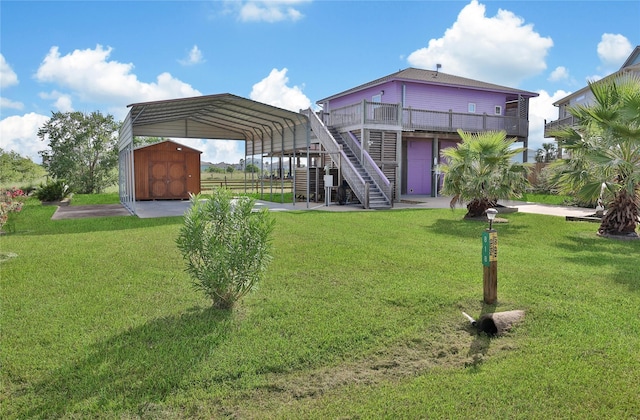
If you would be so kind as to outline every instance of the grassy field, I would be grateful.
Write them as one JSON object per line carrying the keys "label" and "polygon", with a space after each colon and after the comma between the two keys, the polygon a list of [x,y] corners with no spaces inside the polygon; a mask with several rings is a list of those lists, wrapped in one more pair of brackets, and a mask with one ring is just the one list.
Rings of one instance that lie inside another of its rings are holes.
{"label": "grassy field", "polygon": [[[138,219],[134,216],[50,221],[55,208],[30,200],[12,234],[0,236],[0,252],[8,258],[0,263],[2,349],[1,364],[0,418],[27,418],[441,418],[637,418],[640,413],[640,269],[640,241],[614,241],[596,237],[593,223],[567,222],[558,217],[508,213],[509,223],[498,225],[499,239],[498,305],[485,307],[482,302],[481,233],[486,224],[462,220],[463,210],[413,210],[334,212],[275,212],[274,259],[265,280],[231,312],[214,311],[201,294],[194,291],[174,242],[183,218]],[[525,309],[525,320],[500,339],[477,335],[460,313]]]}

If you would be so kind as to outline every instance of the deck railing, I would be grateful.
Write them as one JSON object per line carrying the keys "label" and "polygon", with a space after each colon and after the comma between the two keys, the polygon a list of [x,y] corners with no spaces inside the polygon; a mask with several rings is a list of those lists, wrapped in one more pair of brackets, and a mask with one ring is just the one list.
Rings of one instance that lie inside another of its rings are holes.
{"label": "deck railing", "polygon": [[573,115],[547,123],[545,120],[544,133],[544,137],[554,137],[550,134],[553,132],[568,126],[571,126],[575,124],[575,119]]}
{"label": "deck railing", "polygon": [[356,104],[346,106],[332,110],[326,117],[325,123],[330,126],[343,127],[358,125],[376,126],[377,125],[394,126],[403,131],[413,131],[420,130],[452,133],[460,129],[471,132],[494,131],[505,130],[508,136],[528,137],[528,121],[522,118],[506,116],[470,113],[460,113],[449,111],[442,111],[408,108],[401,108],[400,104],[394,104],[363,101]]}

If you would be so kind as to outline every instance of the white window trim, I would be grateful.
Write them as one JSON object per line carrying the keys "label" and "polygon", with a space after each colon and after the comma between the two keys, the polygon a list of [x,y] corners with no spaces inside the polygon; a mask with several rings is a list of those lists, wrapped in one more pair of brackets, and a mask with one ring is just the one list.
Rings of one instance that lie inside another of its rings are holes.
{"label": "white window trim", "polygon": [[495,105],[494,114],[497,115],[502,115],[502,106],[498,105],[496,107]]}
{"label": "white window trim", "polygon": [[471,103],[468,103],[468,113],[475,113],[476,111],[476,105],[477,104],[469,102]]}

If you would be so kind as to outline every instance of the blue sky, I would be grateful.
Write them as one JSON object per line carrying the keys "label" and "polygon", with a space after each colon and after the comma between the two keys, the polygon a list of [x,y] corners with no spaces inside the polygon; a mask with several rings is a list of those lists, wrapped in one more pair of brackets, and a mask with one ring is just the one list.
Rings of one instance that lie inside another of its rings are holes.
{"label": "blue sky", "polygon": [[[592,81],[617,71],[636,45],[640,44],[640,1],[616,1],[332,1],[326,0],[238,1],[1,1],[0,8],[0,147],[40,161],[37,151],[47,148],[37,137],[37,131],[55,111],[102,111],[123,120],[131,103],[227,92],[296,111],[313,105],[320,99],[408,67],[432,69],[440,62],[442,72],[540,93],[531,103],[530,148],[541,147],[544,121],[557,119],[557,109],[550,104]],[[244,156],[242,142],[180,140],[203,151],[203,161],[235,163]]]}

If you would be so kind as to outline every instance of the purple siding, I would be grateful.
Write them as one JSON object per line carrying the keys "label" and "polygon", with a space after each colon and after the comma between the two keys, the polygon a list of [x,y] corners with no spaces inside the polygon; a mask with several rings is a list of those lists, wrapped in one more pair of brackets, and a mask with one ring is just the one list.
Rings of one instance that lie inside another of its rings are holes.
{"label": "purple siding", "polygon": [[432,141],[425,141],[409,139],[407,145],[407,186],[406,190],[408,195],[431,195],[431,184],[432,174],[431,170],[432,156]]}
{"label": "purple siding", "polygon": [[485,91],[452,87],[411,83],[406,83],[406,90],[405,107],[420,109],[443,111],[450,111],[464,113],[468,113],[468,104],[471,102],[476,104],[476,114],[486,113],[490,115],[494,115],[495,106],[501,106],[504,112],[506,98],[505,94]]}
{"label": "purple siding", "polygon": [[398,90],[399,83],[395,82],[388,82],[383,84],[372,87],[337,98],[330,101],[330,109],[333,110],[346,106],[353,105],[361,102],[364,100],[371,101],[373,96],[377,95],[384,91],[381,100],[384,103],[400,103],[401,94]]}
{"label": "purple siding", "polygon": [[422,84],[410,82],[391,81],[386,83],[372,87],[337,98],[330,101],[330,109],[334,110],[342,107],[359,103],[363,100],[371,101],[372,97],[379,94],[383,91],[382,102],[392,104],[401,103],[403,86],[406,85],[405,108],[411,107],[417,109],[437,111],[450,111],[464,113],[468,113],[468,104],[471,102],[476,104],[476,114],[486,113],[493,116],[497,105],[502,107],[503,116],[507,97],[504,93],[500,93],[455,87]]}

